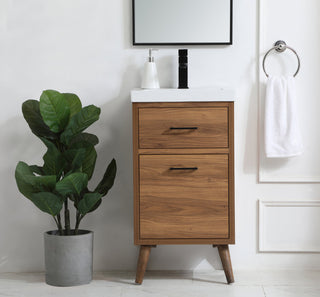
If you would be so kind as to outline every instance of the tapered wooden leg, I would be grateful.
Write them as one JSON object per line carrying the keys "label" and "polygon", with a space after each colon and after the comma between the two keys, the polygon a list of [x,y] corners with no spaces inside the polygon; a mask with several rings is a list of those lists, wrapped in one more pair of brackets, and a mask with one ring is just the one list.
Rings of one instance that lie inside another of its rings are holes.
{"label": "tapered wooden leg", "polygon": [[223,267],[228,284],[232,283],[234,282],[234,278],[233,273],[229,249],[228,245],[220,245],[218,246],[219,256],[220,256]]}
{"label": "tapered wooden leg", "polygon": [[144,275],[147,265],[148,262],[151,249],[151,246],[147,246],[144,245],[140,246],[139,258],[138,261],[136,274],[136,278],[135,282],[138,284],[142,284],[144,276]]}

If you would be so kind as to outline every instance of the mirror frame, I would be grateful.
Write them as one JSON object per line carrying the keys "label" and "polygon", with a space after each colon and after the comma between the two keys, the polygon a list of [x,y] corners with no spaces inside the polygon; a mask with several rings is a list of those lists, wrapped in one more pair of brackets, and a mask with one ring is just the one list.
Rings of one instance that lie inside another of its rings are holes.
{"label": "mirror frame", "polygon": [[193,43],[194,42],[180,43],[174,43],[176,42],[168,43],[146,43],[136,42],[135,37],[135,0],[132,0],[132,34],[133,40],[132,40],[134,47],[135,45],[146,46],[152,45],[161,46],[168,46],[173,45],[171,46],[178,45],[232,45],[233,43],[233,0],[229,0],[230,2],[230,30],[229,41],[223,42],[200,42],[202,43],[197,42]]}

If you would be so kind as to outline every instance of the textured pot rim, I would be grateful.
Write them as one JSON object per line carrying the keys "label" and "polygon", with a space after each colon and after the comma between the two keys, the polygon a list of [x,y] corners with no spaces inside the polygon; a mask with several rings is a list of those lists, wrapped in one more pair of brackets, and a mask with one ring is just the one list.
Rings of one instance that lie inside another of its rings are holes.
{"label": "textured pot rim", "polygon": [[[66,235],[62,235],[58,234],[59,230],[55,229],[57,230],[52,230],[44,232],[44,235],[47,236],[65,237],[77,237],[86,236],[94,233],[90,230],[79,229],[78,231],[84,232],[81,234],[76,234]],[[71,231],[74,231],[74,229],[71,229]],[[57,233],[57,234],[52,234],[54,233]]]}

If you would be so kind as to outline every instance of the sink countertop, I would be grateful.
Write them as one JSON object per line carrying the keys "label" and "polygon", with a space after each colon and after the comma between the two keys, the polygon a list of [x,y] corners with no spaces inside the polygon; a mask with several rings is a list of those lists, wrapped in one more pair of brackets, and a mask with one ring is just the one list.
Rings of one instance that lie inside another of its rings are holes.
{"label": "sink countertop", "polygon": [[135,89],[131,91],[131,102],[201,102],[208,101],[206,102],[223,101],[235,101],[235,89],[228,87],[209,87],[207,88],[201,88],[179,89],[170,88],[150,89]]}

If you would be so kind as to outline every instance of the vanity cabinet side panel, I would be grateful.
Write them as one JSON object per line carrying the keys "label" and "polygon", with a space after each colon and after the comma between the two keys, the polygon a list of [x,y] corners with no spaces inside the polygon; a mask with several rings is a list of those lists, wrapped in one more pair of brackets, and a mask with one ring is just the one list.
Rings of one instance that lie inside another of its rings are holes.
{"label": "vanity cabinet side panel", "polygon": [[139,206],[140,204],[139,197],[139,153],[138,149],[139,143],[138,144],[139,138],[139,126],[138,128],[139,120],[139,109],[138,104],[134,103],[132,105],[132,111],[133,133],[133,177],[134,199],[134,244],[139,244],[139,235],[140,231],[139,222]]}
{"label": "vanity cabinet side panel", "polygon": [[229,105],[228,119],[229,127],[228,126],[229,134],[229,227],[229,231],[230,239],[229,244],[235,244],[235,188],[235,184],[234,179],[235,181],[234,172],[234,102],[230,102]]}

